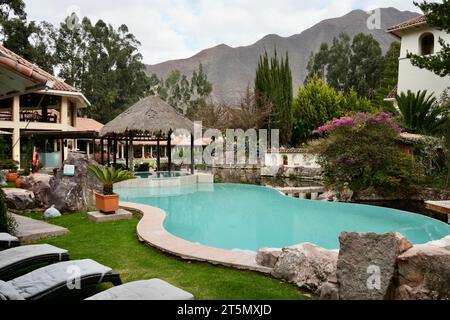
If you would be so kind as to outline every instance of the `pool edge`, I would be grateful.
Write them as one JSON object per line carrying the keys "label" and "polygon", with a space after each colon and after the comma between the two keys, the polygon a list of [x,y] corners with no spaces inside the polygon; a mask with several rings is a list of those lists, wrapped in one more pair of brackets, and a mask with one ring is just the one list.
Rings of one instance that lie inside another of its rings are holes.
{"label": "pool edge", "polygon": [[197,261],[206,262],[217,265],[232,267],[243,270],[255,271],[267,274],[271,273],[273,269],[261,266],[256,263],[256,253],[243,252],[221,249],[197,244],[177,237],[167,231],[164,227],[164,222],[167,216],[166,212],[162,209],[142,204],[127,202],[120,202],[120,207],[134,211],[140,212],[142,216],[137,226],[137,234],[140,240],[150,246],[183,259]]}

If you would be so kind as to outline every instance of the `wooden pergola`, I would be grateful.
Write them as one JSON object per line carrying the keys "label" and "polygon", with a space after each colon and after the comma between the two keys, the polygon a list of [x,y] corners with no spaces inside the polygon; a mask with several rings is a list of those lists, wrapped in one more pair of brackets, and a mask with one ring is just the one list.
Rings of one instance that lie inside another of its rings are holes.
{"label": "wooden pergola", "polygon": [[168,170],[171,171],[172,167],[172,158],[171,154],[172,146],[172,135],[174,130],[183,129],[189,131],[191,138],[191,173],[194,174],[195,167],[194,148],[194,123],[179,113],[172,107],[160,98],[155,96],[150,96],[141,100],[122,113],[103,127],[99,134],[101,141],[101,161],[104,165],[104,160],[105,139],[107,148],[108,164],[111,162],[110,153],[113,148],[113,162],[115,166],[117,162],[118,141],[125,144],[125,150],[126,168],[130,170],[130,152],[134,141],[157,141],[157,171],[161,171],[161,165],[160,142],[167,140],[168,156]]}

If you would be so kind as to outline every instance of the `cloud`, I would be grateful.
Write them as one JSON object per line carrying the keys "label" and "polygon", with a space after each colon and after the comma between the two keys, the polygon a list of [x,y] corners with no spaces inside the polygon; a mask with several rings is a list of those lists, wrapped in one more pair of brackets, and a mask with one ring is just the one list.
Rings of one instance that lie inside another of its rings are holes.
{"label": "cloud", "polygon": [[232,46],[241,46],[251,44],[268,34],[278,34],[282,36],[289,36],[300,32],[325,19],[343,15],[356,8],[367,10],[375,8],[392,6],[402,10],[416,10],[411,0],[318,0],[314,1],[294,0],[180,0],[130,0],[126,1],[112,0],[25,0],[30,20],[45,20],[57,25],[63,20],[69,7],[74,4],[79,7],[82,14],[94,21],[101,19],[116,27],[125,23],[142,44],[140,50],[144,57],[144,62],[152,64],[172,59],[186,58],[203,49],[223,43]]}

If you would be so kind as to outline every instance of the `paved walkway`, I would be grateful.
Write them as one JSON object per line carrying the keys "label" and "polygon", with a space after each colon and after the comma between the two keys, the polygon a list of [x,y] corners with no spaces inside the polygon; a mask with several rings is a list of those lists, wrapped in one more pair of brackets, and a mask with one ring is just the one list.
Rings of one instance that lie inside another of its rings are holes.
{"label": "paved walkway", "polygon": [[13,215],[18,225],[17,232],[17,237],[22,241],[33,241],[41,239],[54,237],[68,234],[69,233],[68,229],[50,224],[45,222],[14,214]]}

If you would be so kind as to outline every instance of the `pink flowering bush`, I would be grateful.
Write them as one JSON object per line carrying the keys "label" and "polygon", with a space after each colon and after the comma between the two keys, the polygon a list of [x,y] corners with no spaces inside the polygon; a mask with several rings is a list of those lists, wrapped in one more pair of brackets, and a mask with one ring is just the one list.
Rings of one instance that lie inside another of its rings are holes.
{"label": "pink flowering bush", "polygon": [[397,140],[402,129],[391,115],[387,113],[370,114],[362,113],[356,113],[349,116],[332,120],[320,127],[315,131],[326,135],[318,148],[320,162],[323,168],[326,183],[340,192],[348,187],[357,193],[362,192],[377,193],[389,198],[401,198],[413,191],[414,166],[411,156],[402,152],[397,145]]}
{"label": "pink flowering bush", "polygon": [[368,114],[361,112],[355,114],[330,121],[325,124],[317,129],[316,132],[323,133],[328,133],[336,130],[342,127],[357,130],[363,127],[368,126],[377,126],[390,128],[394,130],[399,133],[403,132],[403,129],[395,122],[395,118],[391,114],[383,112],[376,114]]}

